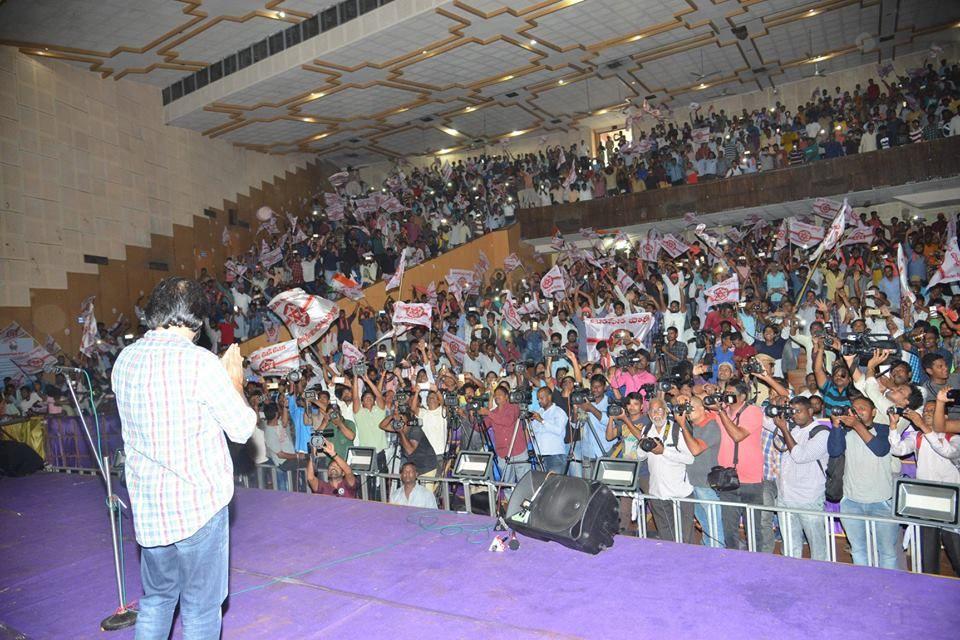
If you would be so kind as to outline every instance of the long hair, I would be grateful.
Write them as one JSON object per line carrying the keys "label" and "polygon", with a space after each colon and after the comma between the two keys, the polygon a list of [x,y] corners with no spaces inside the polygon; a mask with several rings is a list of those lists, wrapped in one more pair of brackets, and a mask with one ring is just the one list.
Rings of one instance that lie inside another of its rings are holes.
{"label": "long hair", "polygon": [[179,327],[186,327],[198,332],[202,326],[204,318],[208,316],[208,303],[201,284],[195,280],[179,277],[170,277],[161,281],[154,289],[144,311],[145,322],[149,329]]}

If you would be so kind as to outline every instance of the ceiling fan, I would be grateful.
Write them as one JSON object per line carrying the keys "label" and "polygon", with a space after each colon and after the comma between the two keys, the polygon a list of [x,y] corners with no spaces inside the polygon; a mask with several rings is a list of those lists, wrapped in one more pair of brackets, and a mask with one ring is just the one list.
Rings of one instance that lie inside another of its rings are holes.
{"label": "ceiling fan", "polygon": [[706,74],[704,68],[704,63],[703,50],[701,46],[700,51],[701,63],[699,72],[693,71],[690,72],[690,75],[696,77],[698,81],[702,82],[706,78],[711,77],[720,73],[717,69]]}
{"label": "ceiling fan", "polygon": [[820,67],[820,63],[824,57],[820,56],[814,57],[812,50],[812,35],[808,34],[808,50],[805,57],[808,61],[813,59],[814,65],[814,72],[811,74],[805,74],[803,78],[812,78],[816,77],[821,78],[826,76],[828,72]]}

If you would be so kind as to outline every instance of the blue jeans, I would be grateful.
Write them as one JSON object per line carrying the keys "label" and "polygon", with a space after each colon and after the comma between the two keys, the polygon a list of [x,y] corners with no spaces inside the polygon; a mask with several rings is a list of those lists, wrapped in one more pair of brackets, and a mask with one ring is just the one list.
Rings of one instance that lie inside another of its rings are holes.
{"label": "blue jeans", "polygon": [[[780,526],[783,542],[783,555],[796,558],[802,558],[803,552],[803,542],[805,537],[809,545],[811,559],[825,561],[829,560],[825,522],[825,518],[816,516],[800,515],[784,512],[779,513]],[[813,511],[823,511],[824,507],[823,502],[815,503],[786,505],[782,500],[778,500],[777,505]]]}
{"label": "blue jeans", "polygon": [[[700,544],[705,546],[724,547],[724,537],[720,507],[700,504],[694,504],[694,515],[699,522],[704,533]],[[699,500],[709,500],[718,501],[719,497],[716,491],[710,487],[703,487],[693,486],[693,497]],[[713,520],[713,526],[710,521],[711,516]]]}
{"label": "blue jeans", "polygon": [[[899,534],[899,525],[892,523],[876,523],[876,538],[875,543],[877,550],[878,566],[882,568],[897,569],[898,565],[897,545]],[[841,521],[851,548],[851,553],[854,564],[859,565],[868,565],[868,552],[866,538],[866,522],[862,520],[841,517]],[[844,497],[840,503],[840,513],[874,516],[891,517],[893,513],[892,500],[870,503],[862,503]]]}
{"label": "blue jeans", "polygon": [[566,455],[562,454],[555,454],[551,455],[541,455],[543,463],[543,470],[547,472],[553,472],[557,474],[563,474],[566,461]]}
{"label": "blue jeans", "polygon": [[224,507],[193,535],[181,541],[165,546],[141,548],[141,578],[145,594],[140,600],[140,606],[136,627],[136,640],[161,640],[169,636],[175,607],[179,599],[184,640],[207,640],[219,638],[221,626],[221,606],[228,593],[229,550],[229,519],[228,508]]}

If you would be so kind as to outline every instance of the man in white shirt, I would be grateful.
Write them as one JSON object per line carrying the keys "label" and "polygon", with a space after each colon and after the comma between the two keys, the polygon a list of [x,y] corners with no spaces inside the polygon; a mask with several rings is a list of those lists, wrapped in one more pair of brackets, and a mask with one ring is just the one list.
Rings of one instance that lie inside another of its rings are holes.
{"label": "man in white shirt", "polygon": [[[822,512],[824,506],[826,469],[829,459],[827,452],[827,443],[830,427],[813,420],[810,402],[806,397],[794,397],[788,406],[794,412],[791,418],[778,417],[773,420],[781,435],[786,449],[781,457],[780,471],[777,477],[777,504],[781,506]],[[803,557],[803,540],[805,535],[810,547],[811,559],[828,561],[826,534],[822,518],[780,512],[781,532],[790,532],[784,535],[784,555],[797,558]],[[790,527],[784,526],[789,517]]]}
{"label": "man in white shirt", "polygon": [[[694,457],[682,436],[680,425],[668,417],[665,403],[660,397],[650,400],[648,415],[651,423],[642,431],[643,438],[637,451],[637,460],[647,460],[650,475],[649,494],[658,498],[687,498],[693,495],[693,487],[688,481],[686,467],[694,462]],[[649,502],[660,540],[675,541],[677,528],[672,502],[654,499]],[[693,535],[694,505],[686,502],[680,504],[680,532],[682,542],[690,543]],[[655,446],[648,450],[643,446],[648,439],[658,440]]]}
{"label": "man in white shirt", "polygon": [[534,437],[536,448],[543,461],[543,470],[560,474],[564,473],[566,457],[566,446],[564,442],[568,420],[568,416],[561,408],[552,402],[552,393],[549,387],[540,387],[537,391],[537,399],[540,405],[540,410],[532,413],[530,425],[530,429]]}
{"label": "man in white shirt", "polygon": [[391,492],[390,499],[391,504],[414,507],[424,509],[438,509],[435,495],[422,486],[417,484],[417,468],[413,462],[405,462],[400,471],[400,477],[401,485]]}

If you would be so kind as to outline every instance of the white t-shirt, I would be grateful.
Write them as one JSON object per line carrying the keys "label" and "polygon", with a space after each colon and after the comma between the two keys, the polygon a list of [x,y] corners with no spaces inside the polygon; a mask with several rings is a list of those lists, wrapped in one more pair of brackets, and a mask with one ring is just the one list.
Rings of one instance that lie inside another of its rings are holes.
{"label": "white t-shirt", "polygon": [[421,407],[419,414],[422,424],[422,430],[428,441],[437,455],[442,455],[446,448],[446,423],[443,413],[443,406],[431,410],[425,407]]}

